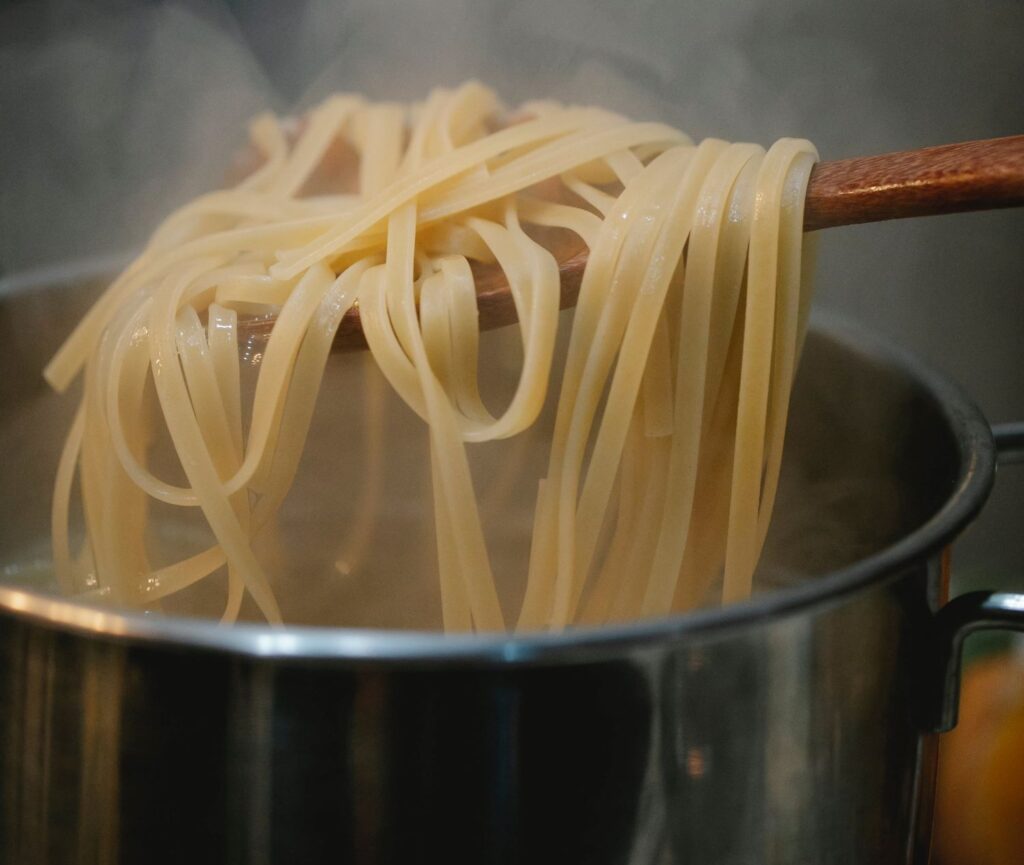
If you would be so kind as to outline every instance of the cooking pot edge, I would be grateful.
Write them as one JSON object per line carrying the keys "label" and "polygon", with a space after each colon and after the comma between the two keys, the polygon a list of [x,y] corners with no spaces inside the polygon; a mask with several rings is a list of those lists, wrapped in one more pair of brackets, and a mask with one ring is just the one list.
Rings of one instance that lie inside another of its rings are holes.
{"label": "cooking pot edge", "polygon": [[844,596],[880,582],[948,545],[982,508],[993,485],[996,459],[991,428],[978,408],[959,386],[907,351],[838,316],[818,313],[813,318],[814,327],[871,362],[895,367],[932,398],[948,420],[959,454],[960,473],[946,503],[925,523],[894,544],[852,564],[792,588],[778,590],[726,607],[618,626],[516,636],[494,634],[446,635],[438,633],[302,626],[274,627],[246,622],[226,628],[208,620],[164,617],[114,611],[19,589],[0,587],[0,617],[15,617],[46,628],[63,630],[107,640],[208,650],[252,657],[343,661],[347,663],[432,665],[437,664],[552,664],[576,662],[590,656],[679,639],[698,632],[722,632],[839,600]]}

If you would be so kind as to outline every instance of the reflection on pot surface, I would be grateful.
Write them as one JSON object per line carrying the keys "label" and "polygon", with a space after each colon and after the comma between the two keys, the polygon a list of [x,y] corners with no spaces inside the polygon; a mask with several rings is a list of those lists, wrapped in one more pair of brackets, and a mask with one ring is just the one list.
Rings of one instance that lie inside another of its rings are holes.
{"label": "reflection on pot surface", "polygon": [[[991,482],[992,447],[985,423],[954,389],[844,327],[815,328],[808,342],[792,413],[781,499],[752,603],[621,628],[521,637],[449,637],[421,632],[284,629],[93,611],[52,598],[45,585],[1,592],[0,681],[1,848],[6,861],[175,862],[409,861],[542,862],[903,862],[927,849],[934,756],[934,612],[944,591],[940,551],[979,508]],[[30,375],[6,380],[1,444],[24,457],[4,476],[3,555],[11,585],[45,578],[45,537],[48,489],[64,406]],[[419,550],[423,519],[412,513],[372,544],[386,554],[375,571],[323,578],[294,575],[294,619],[312,623],[340,615],[353,626],[382,615],[395,628],[436,627],[431,572]],[[4,324],[53,308],[45,288],[5,298]],[[37,369],[50,346],[10,337],[2,348],[21,369]],[[515,482],[503,490],[510,574],[518,557]],[[387,434],[410,438],[397,452],[423,447],[416,424],[397,417]],[[423,599],[422,609],[403,619],[386,600],[401,592]],[[299,507],[284,530],[302,539],[304,515]],[[384,485],[381,499],[402,494]]]}

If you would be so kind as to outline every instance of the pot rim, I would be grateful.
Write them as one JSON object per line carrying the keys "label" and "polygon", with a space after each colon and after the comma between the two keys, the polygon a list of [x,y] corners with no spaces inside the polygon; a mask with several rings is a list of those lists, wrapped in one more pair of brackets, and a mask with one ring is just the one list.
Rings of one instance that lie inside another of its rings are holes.
{"label": "pot rim", "polygon": [[911,564],[942,549],[977,515],[987,499],[994,480],[995,455],[991,429],[981,412],[960,387],[904,349],[832,313],[815,313],[811,320],[816,330],[874,362],[894,367],[921,387],[936,403],[954,435],[960,460],[957,481],[942,507],[924,523],[898,541],[854,563],[789,588],[775,590],[723,607],[611,626],[573,628],[559,633],[532,632],[522,635],[499,633],[445,635],[440,632],[385,630],[296,625],[280,627],[244,622],[225,627],[213,620],[116,611],[21,589],[0,586],[0,617],[15,618],[29,624],[108,641],[125,642],[159,648],[192,649],[270,660],[301,660],[395,666],[546,664],[572,663],[676,641],[697,633],[722,633],[837,601],[852,593],[881,582]]}

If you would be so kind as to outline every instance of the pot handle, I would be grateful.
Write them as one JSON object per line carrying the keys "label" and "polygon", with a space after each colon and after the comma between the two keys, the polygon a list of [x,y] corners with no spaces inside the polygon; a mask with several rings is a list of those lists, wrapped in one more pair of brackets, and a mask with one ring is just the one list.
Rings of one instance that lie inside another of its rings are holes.
{"label": "pot handle", "polygon": [[[935,616],[937,646],[941,665],[941,698],[938,718],[932,726],[936,732],[945,732],[953,728],[957,722],[963,645],[968,635],[985,630],[1011,630],[1024,631],[1024,594],[981,590],[969,592],[952,599]],[[1024,421],[993,426],[993,433],[999,465],[1024,463]]]}

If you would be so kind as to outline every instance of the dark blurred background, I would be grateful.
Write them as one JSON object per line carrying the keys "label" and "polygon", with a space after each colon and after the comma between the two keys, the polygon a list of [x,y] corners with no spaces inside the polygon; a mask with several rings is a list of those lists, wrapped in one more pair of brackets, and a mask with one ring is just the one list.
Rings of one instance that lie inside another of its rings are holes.
{"label": "dark blurred background", "polygon": [[[735,0],[719,3],[666,0],[559,2],[552,0],[224,0],[220,2],[0,0],[0,292],[30,271],[126,254],[139,245],[162,213],[219,181],[231,153],[243,141],[245,120],[263,107],[292,112],[336,89],[363,91],[374,97],[419,98],[432,86],[475,76],[498,88],[509,102],[544,96],[608,105],[637,117],[662,117],[694,135],[765,142],[786,134],[809,137],[827,159],[1024,132],[1024,1],[1004,0],[833,3],[826,0]],[[1024,418],[1024,211],[1005,211],[833,230],[823,239],[818,282],[819,306],[851,315],[928,359],[964,385],[993,422]],[[957,549],[960,584],[1024,585],[1024,469],[1004,472],[987,513]]]}

